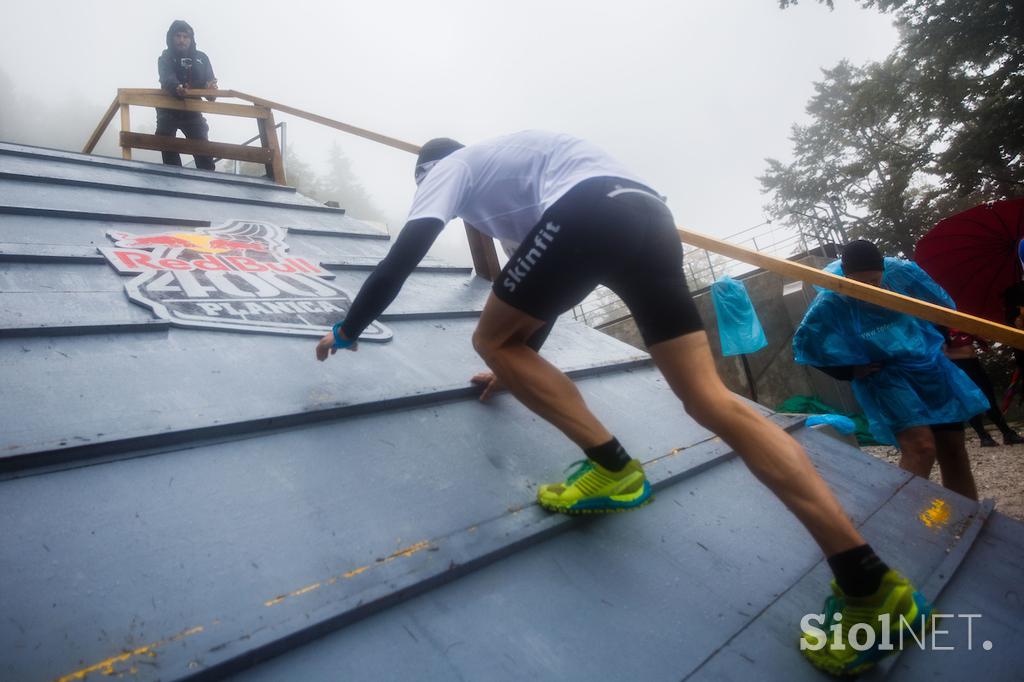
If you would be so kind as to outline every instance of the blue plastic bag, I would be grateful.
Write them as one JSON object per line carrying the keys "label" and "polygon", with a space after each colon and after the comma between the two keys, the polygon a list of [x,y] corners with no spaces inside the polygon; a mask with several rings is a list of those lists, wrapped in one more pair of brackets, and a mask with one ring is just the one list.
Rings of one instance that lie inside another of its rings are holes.
{"label": "blue plastic bag", "polygon": [[856,426],[853,420],[846,416],[835,414],[821,414],[808,417],[805,422],[808,427],[822,424],[831,426],[838,432],[843,435],[850,435],[855,432]]}
{"label": "blue plastic bag", "polygon": [[712,297],[716,313],[723,356],[728,356],[752,353],[765,347],[768,343],[751,301],[743,284],[726,276],[711,284]]}

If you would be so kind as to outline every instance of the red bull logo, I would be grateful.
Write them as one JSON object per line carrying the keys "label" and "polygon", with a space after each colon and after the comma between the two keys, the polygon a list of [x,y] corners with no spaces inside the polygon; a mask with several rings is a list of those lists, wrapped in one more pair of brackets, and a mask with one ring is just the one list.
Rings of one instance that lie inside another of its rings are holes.
{"label": "red bull logo", "polygon": [[116,241],[118,246],[128,248],[153,248],[161,246],[171,248],[181,248],[203,253],[218,254],[235,251],[242,252],[246,251],[267,252],[267,246],[259,241],[242,241],[215,237],[211,235],[180,232],[147,236],[112,231],[107,234]]}
{"label": "red bull logo", "polygon": [[[114,247],[98,247],[100,251],[120,274],[135,275],[125,286],[129,300],[152,310],[157,316],[180,326],[319,336],[327,332],[333,324],[344,317],[351,302],[351,295],[332,281],[336,277],[313,259],[289,255],[285,241],[286,230],[272,224],[241,221],[233,221],[224,225],[192,231],[163,232],[150,235],[116,231],[106,233],[114,242]],[[360,339],[384,341],[391,339],[390,330],[376,323]]]}

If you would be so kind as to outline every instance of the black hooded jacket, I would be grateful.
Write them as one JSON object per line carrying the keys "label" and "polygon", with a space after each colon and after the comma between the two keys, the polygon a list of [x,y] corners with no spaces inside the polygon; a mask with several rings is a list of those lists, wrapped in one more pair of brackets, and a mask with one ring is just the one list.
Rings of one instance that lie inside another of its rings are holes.
{"label": "black hooded jacket", "polygon": [[[175,95],[178,84],[191,88],[205,88],[208,82],[216,80],[211,62],[206,54],[197,50],[194,32],[191,26],[185,21],[177,20],[170,25],[166,35],[167,48],[158,59],[158,74],[161,88],[171,95]],[[186,55],[179,55],[173,45],[173,34],[182,31],[187,32],[192,39],[190,49]],[[185,116],[193,115],[200,116],[195,112],[182,112],[171,110],[158,109],[158,116],[172,115]]]}

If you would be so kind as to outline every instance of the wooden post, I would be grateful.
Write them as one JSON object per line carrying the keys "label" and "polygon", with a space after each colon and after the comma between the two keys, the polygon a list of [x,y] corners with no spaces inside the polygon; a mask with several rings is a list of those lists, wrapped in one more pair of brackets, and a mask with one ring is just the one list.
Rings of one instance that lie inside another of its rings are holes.
{"label": "wooden post", "polygon": [[493,238],[483,234],[473,227],[467,222],[463,221],[465,226],[474,268],[478,276],[493,282],[499,274],[500,270]]}
{"label": "wooden post", "polygon": [[[121,104],[120,108],[121,128],[122,133],[126,132],[130,132],[130,109],[128,104]],[[132,152],[131,147],[122,146],[122,155],[123,159],[130,160],[132,159]]]}
{"label": "wooden post", "polygon": [[106,111],[98,125],[83,148],[83,153],[87,154],[91,154],[96,145],[117,112],[119,105],[119,97],[115,97]]}
{"label": "wooden post", "polygon": [[264,124],[266,143],[273,156],[270,171],[272,177],[277,184],[282,185],[287,185],[281,150],[277,134],[275,120],[271,109],[266,109],[267,117],[265,122],[259,121]]}

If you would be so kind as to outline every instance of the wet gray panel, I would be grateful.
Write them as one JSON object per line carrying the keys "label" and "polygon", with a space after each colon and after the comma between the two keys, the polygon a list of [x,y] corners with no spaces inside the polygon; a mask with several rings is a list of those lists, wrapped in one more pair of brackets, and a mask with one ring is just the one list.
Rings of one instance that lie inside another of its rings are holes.
{"label": "wet gray panel", "polygon": [[5,292],[0,310],[0,335],[8,334],[11,330],[37,329],[42,336],[50,329],[70,327],[147,323],[156,319],[150,311],[129,302],[122,292],[104,292],[76,291],[73,297],[64,292],[11,293]]}
{"label": "wet gray panel", "polygon": [[[285,672],[306,679],[556,679],[579,680],[608,679],[679,680],[738,631],[819,560],[818,549],[785,508],[760,485],[737,459],[661,490],[653,506],[630,514],[576,524],[577,529],[448,585],[266,663],[236,678],[248,680],[278,680]],[[853,478],[854,495],[839,495],[855,519],[864,519],[887,500],[906,477],[885,464],[868,465],[872,475]],[[829,472],[844,468],[852,459],[811,450],[815,463]]]}
{"label": "wet gray panel", "polygon": [[269,194],[294,192],[293,188],[276,184],[267,178],[203,171],[192,168],[169,166],[164,164],[130,160],[91,154],[86,154],[4,142],[0,142],[0,156],[5,159],[22,158],[41,159],[54,166],[68,165],[73,164],[88,169],[127,169],[136,174],[158,175],[174,178],[191,178],[218,184],[240,185],[265,189]]}
{"label": "wet gray panel", "polygon": [[[916,585],[923,585],[943,561],[951,547],[957,544],[965,525],[970,522],[979,505],[919,477],[913,477],[861,528],[866,539],[884,560],[903,573]],[[690,680],[718,680],[754,676],[765,670],[784,670],[802,674],[791,679],[818,679],[818,673],[805,663],[796,643],[802,617],[809,613],[820,614],[827,591],[824,587],[832,575],[827,565],[824,561],[767,609],[748,627],[719,652],[713,652],[706,664]],[[927,516],[939,500],[945,513],[932,517]]]}
{"label": "wet gray panel", "polygon": [[270,222],[282,226],[311,226],[331,230],[343,230],[379,234],[380,231],[356,220],[348,219],[340,211],[328,209],[302,210],[300,206],[286,205],[267,206],[186,198],[126,193],[120,191],[68,186],[52,186],[39,183],[0,179],[0,205],[121,215],[161,216],[211,221],[215,223],[236,219]]}
{"label": "wet gray panel", "polygon": [[[1020,680],[1024,665],[1024,585],[1024,525],[997,513],[990,517],[968,556],[937,601],[936,611],[949,615],[942,621],[936,634],[936,643],[954,650],[933,650],[923,650],[914,643],[895,663],[892,679],[947,680],[951,682],[969,679]],[[991,642],[991,649],[985,650],[984,641]]]}
{"label": "wet gray panel", "polygon": [[206,196],[211,200],[221,199],[230,200],[234,199],[265,202],[269,201],[306,206],[320,206],[320,204],[298,194],[291,188],[287,191],[273,192],[267,190],[266,186],[232,183],[210,182],[207,178],[145,173],[130,168],[102,167],[91,167],[80,164],[67,163],[55,164],[53,160],[0,154],[0,176],[15,180],[43,182],[54,185],[78,185],[109,189],[114,186],[121,190],[140,191],[150,193]]}
{"label": "wet gray panel", "polygon": [[[51,677],[78,669],[77,661],[104,660],[124,647],[139,646],[201,625],[222,642],[301,614],[314,616],[333,599],[325,581],[340,576],[333,591],[357,597],[364,588],[380,581],[378,559],[429,540],[446,536],[502,516],[527,521],[541,511],[512,511],[531,504],[538,481],[563,477],[562,468],[580,452],[553,428],[536,422],[518,403],[503,394],[490,406],[467,400],[414,410],[382,413],[124,461],[0,483],[0,515],[11,521],[2,530],[3,574],[22,588],[0,594],[0,609],[14,619],[0,623],[0,638],[17,644],[15,661],[7,660],[7,677]],[[581,389],[595,407],[644,396],[649,407],[641,419],[620,411],[599,410],[624,441],[660,456],[709,437],[683,414],[671,393],[647,369],[579,382]],[[43,662],[34,652],[37,643],[59,642]],[[758,497],[752,495],[741,503],[746,513],[760,513]],[[302,589],[320,581],[325,590],[303,599]],[[704,509],[706,500],[697,497],[694,510]],[[405,556],[387,564],[401,569]]]}
{"label": "wet gray panel", "polygon": [[[94,245],[42,244],[9,243],[0,241],[0,262],[57,263],[107,263],[106,259]],[[307,246],[294,254],[318,261],[322,267],[329,270],[354,270],[369,271],[375,269],[381,260],[381,256],[337,256],[339,249],[331,249],[325,253],[334,260],[320,259],[313,255],[314,250]],[[428,257],[423,259],[416,267],[416,271],[446,272],[450,274],[473,275],[472,267],[455,265]],[[334,241],[350,238],[344,237],[333,237]],[[321,255],[325,255],[324,249],[317,249]]]}
{"label": "wet gray panel", "polygon": [[105,259],[94,246],[57,244],[34,244],[12,243],[0,241],[0,262],[30,262],[37,263],[41,262],[62,263],[72,262],[87,263],[106,263]]}
{"label": "wet gray panel", "polygon": [[[144,236],[149,236],[169,232],[191,232],[194,228],[74,219],[45,216],[4,215],[0,212],[0,242],[27,245],[48,246],[57,250],[61,245],[76,246],[92,246],[94,254],[96,246],[110,246],[114,242],[106,235],[110,231],[125,231]],[[337,260],[349,256],[357,256],[381,258],[386,254],[391,245],[390,241],[354,236],[343,236],[336,234],[312,235],[288,233],[286,240],[290,254],[320,258],[324,260]]]}
{"label": "wet gray panel", "polygon": [[[321,364],[314,359],[315,339],[172,328],[168,333],[45,338],[0,339],[0,381],[10,389],[0,393],[0,410],[5,428],[0,429],[0,457],[86,445],[162,433],[345,408],[466,387],[469,376],[485,368],[471,347],[470,337],[476,321],[471,318],[422,322],[393,322],[394,340],[385,344],[362,344],[356,353],[342,352]],[[646,358],[644,353],[571,321],[559,322],[545,346],[545,355],[562,368],[578,369]]]}
{"label": "wet gray panel", "polygon": [[[133,276],[121,276],[105,263],[49,262],[0,263],[0,292],[4,292],[4,303],[0,310],[0,328],[23,326],[34,311],[39,311],[39,322],[51,326],[63,319],[68,324],[99,324],[141,319],[131,308],[136,308],[153,318],[154,314],[128,299],[124,286]],[[490,283],[476,276],[459,272],[435,272],[424,269],[413,273],[399,295],[386,311],[382,319],[389,320],[412,316],[444,317],[451,315],[465,316],[479,313],[490,290]],[[334,270],[333,283],[354,297],[369,274],[366,270]],[[79,295],[95,302],[91,303],[79,301]]]}

